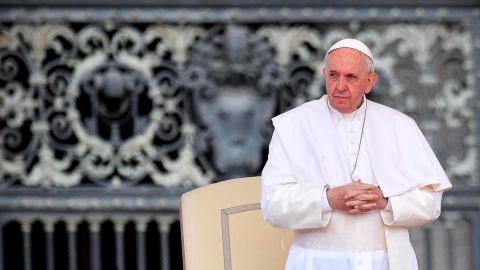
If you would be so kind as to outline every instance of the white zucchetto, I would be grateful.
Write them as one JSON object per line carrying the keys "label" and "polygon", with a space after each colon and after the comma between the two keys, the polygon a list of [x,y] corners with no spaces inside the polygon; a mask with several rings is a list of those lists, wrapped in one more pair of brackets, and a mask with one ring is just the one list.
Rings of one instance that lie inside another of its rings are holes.
{"label": "white zucchetto", "polygon": [[356,39],[343,39],[333,44],[327,52],[327,54],[336,49],[343,48],[350,48],[359,51],[367,56],[373,61],[373,56],[369,48],[362,42]]}

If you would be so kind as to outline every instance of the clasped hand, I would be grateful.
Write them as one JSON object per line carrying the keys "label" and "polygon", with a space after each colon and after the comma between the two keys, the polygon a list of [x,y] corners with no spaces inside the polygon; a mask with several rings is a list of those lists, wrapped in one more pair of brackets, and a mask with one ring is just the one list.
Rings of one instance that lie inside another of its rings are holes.
{"label": "clasped hand", "polygon": [[327,191],[327,198],[332,209],[348,212],[354,214],[366,213],[372,210],[379,210],[383,209],[387,206],[388,200],[383,195],[381,189],[377,186],[370,184],[362,183],[361,180],[357,180],[345,185],[332,188]]}

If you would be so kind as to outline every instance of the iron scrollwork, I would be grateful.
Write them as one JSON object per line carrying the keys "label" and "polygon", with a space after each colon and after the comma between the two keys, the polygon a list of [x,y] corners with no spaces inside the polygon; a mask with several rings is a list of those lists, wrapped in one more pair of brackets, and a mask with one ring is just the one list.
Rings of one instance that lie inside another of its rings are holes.
{"label": "iron scrollwork", "polygon": [[476,170],[477,159],[473,69],[470,29],[460,24],[449,26],[437,24],[393,24],[376,26],[346,25],[258,26],[231,24],[207,26],[195,25],[139,25],[110,22],[103,25],[50,23],[2,25],[0,29],[0,177],[2,186],[18,185],[50,187],[66,187],[92,185],[119,188],[136,185],[181,186],[198,186],[222,179],[258,174],[265,159],[266,148],[272,131],[269,119],[273,116],[311,99],[320,97],[324,91],[322,73],[324,53],[333,42],[343,37],[356,37],[368,43],[376,57],[375,68],[381,79],[370,97],[407,113],[417,120],[452,178],[467,185],[478,185]]}

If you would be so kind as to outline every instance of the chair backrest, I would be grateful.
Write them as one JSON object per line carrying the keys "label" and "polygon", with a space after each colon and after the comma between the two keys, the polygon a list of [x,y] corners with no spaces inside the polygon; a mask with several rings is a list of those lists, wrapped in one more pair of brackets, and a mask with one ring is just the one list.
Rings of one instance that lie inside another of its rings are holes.
{"label": "chair backrest", "polygon": [[251,177],[224,181],[195,189],[182,195],[180,206],[180,215],[184,266],[185,270],[270,270],[283,269],[292,238],[291,231],[275,228],[264,221],[260,208],[260,177]]}

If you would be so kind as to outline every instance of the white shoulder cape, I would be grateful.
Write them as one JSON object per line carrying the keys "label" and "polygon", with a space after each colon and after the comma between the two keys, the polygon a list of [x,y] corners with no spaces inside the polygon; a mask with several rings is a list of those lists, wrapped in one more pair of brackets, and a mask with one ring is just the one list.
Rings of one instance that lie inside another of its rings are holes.
{"label": "white shoulder cape", "polygon": [[[451,188],[451,184],[439,162],[422,133],[413,119],[389,107],[367,100],[367,113],[364,134],[364,142],[368,151],[376,178],[385,197],[398,195],[417,187],[429,186],[435,191],[441,191]],[[339,139],[327,106],[327,100],[325,96],[320,99],[309,102],[273,118],[272,121],[287,154],[292,170],[297,181],[329,184],[331,186],[343,185],[351,181],[345,156],[342,151]]]}

